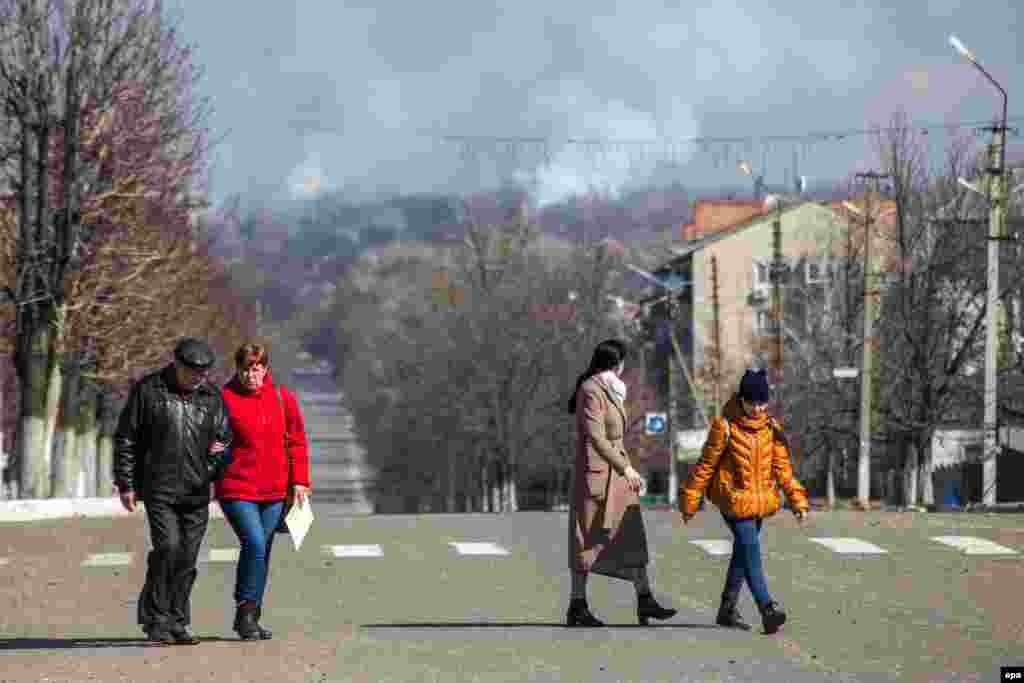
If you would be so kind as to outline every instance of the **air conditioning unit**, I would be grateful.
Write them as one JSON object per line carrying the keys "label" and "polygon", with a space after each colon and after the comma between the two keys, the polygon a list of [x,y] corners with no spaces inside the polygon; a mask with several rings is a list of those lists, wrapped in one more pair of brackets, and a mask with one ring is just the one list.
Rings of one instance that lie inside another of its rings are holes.
{"label": "air conditioning unit", "polygon": [[748,305],[757,306],[766,303],[769,299],[769,291],[767,287],[763,287],[755,286],[748,297]]}

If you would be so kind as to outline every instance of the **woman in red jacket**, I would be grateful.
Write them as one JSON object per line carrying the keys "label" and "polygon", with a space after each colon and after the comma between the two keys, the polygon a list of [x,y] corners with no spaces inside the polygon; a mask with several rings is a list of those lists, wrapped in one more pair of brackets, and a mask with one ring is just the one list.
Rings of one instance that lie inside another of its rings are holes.
{"label": "woman in red jacket", "polygon": [[241,549],[238,563],[234,596],[237,604],[234,629],[243,640],[269,639],[273,634],[259,625],[274,533],[279,524],[286,499],[302,505],[309,494],[309,461],[303,419],[295,396],[283,386],[275,385],[269,369],[269,356],[266,348],[258,344],[250,343],[240,346],[235,355],[237,374],[222,389],[234,438],[231,447],[232,459],[223,476],[216,484],[216,495],[226,518],[239,538]]}

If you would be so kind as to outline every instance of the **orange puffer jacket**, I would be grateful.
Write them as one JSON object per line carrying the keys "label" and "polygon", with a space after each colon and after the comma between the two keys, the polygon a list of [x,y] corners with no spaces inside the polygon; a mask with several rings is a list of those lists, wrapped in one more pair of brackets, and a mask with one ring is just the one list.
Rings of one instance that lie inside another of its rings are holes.
{"label": "orange puffer jacket", "polygon": [[[756,517],[763,518],[774,514],[782,507],[777,488],[780,484],[794,512],[808,510],[807,492],[793,474],[789,458],[789,449],[779,425],[764,413],[752,418],[744,413],[738,397],[734,396],[724,407],[722,416],[713,421],[700,460],[681,489],[679,499],[680,511],[694,515],[706,488],[710,500],[725,514],[739,518]],[[725,421],[730,423],[727,437]]]}

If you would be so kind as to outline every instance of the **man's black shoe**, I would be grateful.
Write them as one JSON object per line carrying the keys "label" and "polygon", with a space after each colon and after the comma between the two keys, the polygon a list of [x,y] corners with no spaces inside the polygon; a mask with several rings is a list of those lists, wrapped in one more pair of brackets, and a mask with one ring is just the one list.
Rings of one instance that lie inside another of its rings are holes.
{"label": "man's black shoe", "polygon": [[175,636],[168,629],[161,627],[152,627],[145,630],[148,641],[162,645],[173,645],[177,643]]}
{"label": "man's black shoe", "polygon": [[174,644],[181,645],[197,645],[200,641],[191,631],[187,626],[182,626],[169,631],[174,640]]}

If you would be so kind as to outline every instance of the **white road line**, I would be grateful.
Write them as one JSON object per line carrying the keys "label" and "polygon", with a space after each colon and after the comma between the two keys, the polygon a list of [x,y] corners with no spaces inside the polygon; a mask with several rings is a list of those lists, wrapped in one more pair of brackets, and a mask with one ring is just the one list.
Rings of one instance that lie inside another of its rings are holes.
{"label": "white road line", "polygon": [[10,561],[9,558],[0,558],[0,566],[4,566],[9,564]]}
{"label": "white road line", "polygon": [[479,542],[465,542],[461,543],[455,542],[450,542],[449,545],[454,547],[457,552],[461,555],[510,555],[509,551],[493,543]]}
{"label": "white road line", "polygon": [[234,562],[238,560],[240,550],[237,548],[210,548],[206,561],[209,562]]}
{"label": "white road line", "polygon": [[322,548],[323,553],[337,558],[360,557],[383,557],[383,551],[380,545],[324,545]]}
{"label": "white road line", "polygon": [[933,540],[958,549],[969,555],[1015,555],[1019,553],[1016,550],[997,544],[989,540],[982,538],[967,536],[942,536],[938,537],[932,537]]}
{"label": "white road line", "polygon": [[727,540],[694,540],[689,542],[700,547],[707,553],[713,556],[718,556],[731,555],[732,551],[732,542]]}
{"label": "white road line", "polygon": [[837,553],[846,554],[886,554],[888,551],[868,542],[853,538],[829,537],[821,537],[819,538],[810,538],[810,540],[825,546]]}
{"label": "white road line", "polygon": [[106,566],[119,566],[130,565],[132,562],[132,553],[101,553],[97,554],[91,554],[82,562],[81,566],[99,567]]}

